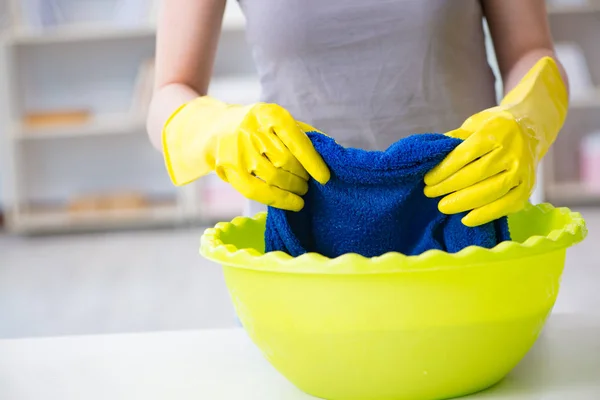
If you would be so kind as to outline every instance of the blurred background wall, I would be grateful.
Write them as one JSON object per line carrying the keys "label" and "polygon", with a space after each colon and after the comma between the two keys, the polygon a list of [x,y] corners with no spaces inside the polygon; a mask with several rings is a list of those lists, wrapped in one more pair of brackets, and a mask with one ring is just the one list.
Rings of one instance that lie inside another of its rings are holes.
{"label": "blurred background wall", "polygon": [[[143,127],[151,92],[156,18],[159,0],[0,0],[0,207],[6,218],[0,238],[0,337],[232,326],[236,323],[218,268],[202,260],[197,254],[198,240],[204,226],[242,213],[243,199],[212,175],[184,188],[174,188],[167,178],[160,155],[150,146]],[[548,201],[561,206],[600,206],[600,72],[600,2],[593,0],[549,0],[549,17],[559,56],[571,79],[572,109],[563,133],[550,154],[546,157],[534,202]],[[233,103],[250,103],[259,99],[259,88],[250,53],[243,38],[245,21],[235,1],[228,1],[210,94]],[[490,50],[490,64],[497,74],[495,58]]]}

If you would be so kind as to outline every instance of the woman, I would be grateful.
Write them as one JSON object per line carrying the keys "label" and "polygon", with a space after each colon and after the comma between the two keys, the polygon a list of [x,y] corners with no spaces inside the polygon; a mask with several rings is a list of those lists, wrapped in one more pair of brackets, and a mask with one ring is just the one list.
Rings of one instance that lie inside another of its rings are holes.
{"label": "woman", "polygon": [[[555,57],[543,0],[397,0],[374,2],[359,0],[239,0],[247,19],[247,40],[251,46],[262,86],[262,103],[242,106],[226,104],[206,96],[226,0],[170,0],[162,12],[158,32],[156,89],[148,121],[148,130],[153,144],[163,151],[170,175],[176,185],[186,184],[213,170],[249,199],[289,210],[301,210],[309,176],[324,184],[330,173],[304,133],[317,128],[345,146],[379,150],[412,133],[442,132],[465,140],[425,178],[425,194],[430,197],[446,196],[438,203],[442,213],[470,212],[462,221],[472,227],[522,209],[534,187],[535,168],[556,137],[565,118],[568,100],[565,73]],[[496,108],[494,76],[487,62],[482,20],[485,16],[491,33],[506,96]]]}

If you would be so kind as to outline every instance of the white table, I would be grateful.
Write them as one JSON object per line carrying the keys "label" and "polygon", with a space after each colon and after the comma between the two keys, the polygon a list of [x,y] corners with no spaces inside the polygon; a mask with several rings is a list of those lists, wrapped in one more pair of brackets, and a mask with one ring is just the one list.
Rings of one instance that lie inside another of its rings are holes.
{"label": "white table", "polygon": [[[166,332],[9,340],[0,341],[0,399],[11,400],[158,400],[308,400],[313,398],[300,392],[273,369],[263,358],[242,330],[206,330],[198,331]],[[580,400],[600,400],[600,314],[582,314],[557,313],[552,315],[541,337],[532,351],[510,376],[494,388],[470,398],[477,399]]]}

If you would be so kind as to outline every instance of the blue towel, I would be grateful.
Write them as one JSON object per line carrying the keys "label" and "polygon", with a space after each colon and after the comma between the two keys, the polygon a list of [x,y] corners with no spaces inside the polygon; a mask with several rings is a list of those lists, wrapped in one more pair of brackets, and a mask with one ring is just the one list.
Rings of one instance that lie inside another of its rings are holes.
{"label": "blue towel", "polygon": [[293,256],[298,256],[307,252],[314,252],[330,257],[336,257],[346,253],[357,253],[367,257],[378,256],[391,251],[399,252],[408,255],[416,255],[431,249],[437,249],[453,253],[471,245],[492,248],[501,241],[510,240],[506,218],[474,228],[465,227],[460,220],[466,214],[444,215],[437,210],[438,199],[428,199],[423,193],[425,175],[462,141],[439,134],[425,134],[413,135],[397,142],[384,151],[369,151],[342,147],[332,139],[316,132],[309,132],[308,136],[331,170],[331,180],[324,186],[311,179],[308,193],[304,196],[305,206],[300,212],[291,212],[269,207],[265,235],[265,251],[281,250]]}

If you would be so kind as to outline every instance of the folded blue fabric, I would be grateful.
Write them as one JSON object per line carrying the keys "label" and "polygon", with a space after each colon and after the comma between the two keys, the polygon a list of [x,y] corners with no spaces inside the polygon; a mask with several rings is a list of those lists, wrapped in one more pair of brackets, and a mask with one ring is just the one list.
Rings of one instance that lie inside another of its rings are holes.
{"label": "folded blue fabric", "polygon": [[472,245],[491,248],[502,241],[510,240],[507,218],[474,228],[465,227],[460,220],[466,214],[446,215],[439,212],[437,207],[439,199],[429,199],[423,194],[425,174],[439,162],[462,141],[439,134],[419,134],[400,140],[384,151],[369,151],[342,147],[332,139],[316,132],[309,132],[308,136],[331,170],[331,180],[324,186],[311,179],[308,193],[304,196],[305,206],[300,212],[291,212],[269,207],[265,235],[265,251],[283,251],[293,256],[298,256],[307,252],[314,252],[330,257],[336,257],[346,253],[357,253],[367,257],[377,256],[393,251],[409,255],[416,255],[431,249],[437,249],[453,253]]}

